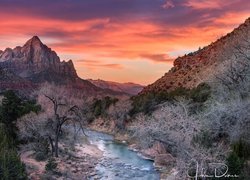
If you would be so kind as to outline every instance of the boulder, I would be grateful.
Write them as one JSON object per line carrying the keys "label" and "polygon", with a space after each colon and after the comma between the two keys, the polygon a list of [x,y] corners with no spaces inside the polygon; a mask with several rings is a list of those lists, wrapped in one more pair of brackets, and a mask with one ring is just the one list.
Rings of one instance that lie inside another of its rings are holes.
{"label": "boulder", "polygon": [[146,156],[148,156],[152,158],[155,158],[157,155],[162,154],[166,154],[167,152],[164,146],[161,142],[158,141],[154,143],[152,147],[142,151],[142,154]]}

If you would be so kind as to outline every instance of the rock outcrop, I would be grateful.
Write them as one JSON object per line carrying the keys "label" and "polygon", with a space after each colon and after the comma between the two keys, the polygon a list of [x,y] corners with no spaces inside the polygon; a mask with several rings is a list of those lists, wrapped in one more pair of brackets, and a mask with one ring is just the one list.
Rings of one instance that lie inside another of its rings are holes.
{"label": "rock outcrop", "polygon": [[[38,37],[34,35],[34,37],[27,41],[22,47],[18,46],[14,49],[6,48],[0,55],[0,65],[2,68],[9,69],[17,75],[21,77],[29,79],[32,81],[37,81],[37,77],[40,74],[44,75],[48,71],[50,72],[50,76],[44,76],[38,80],[43,81],[53,81],[53,76],[62,76],[72,80],[78,78],[76,71],[73,64],[71,60],[67,62],[63,61],[61,63],[60,59],[55,52],[42,43]],[[55,82],[58,82],[56,78]]]}

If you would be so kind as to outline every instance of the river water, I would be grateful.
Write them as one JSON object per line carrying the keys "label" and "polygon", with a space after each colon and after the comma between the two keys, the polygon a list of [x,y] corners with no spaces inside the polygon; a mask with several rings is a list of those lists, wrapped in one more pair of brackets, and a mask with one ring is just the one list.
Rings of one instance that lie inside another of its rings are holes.
{"label": "river water", "polygon": [[95,179],[108,180],[159,180],[159,173],[155,169],[153,165],[153,161],[144,159],[137,154],[136,152],[129,150],[127,145],[123,143],[116,142],[111,135],[106,134],[90,130],[86,130],[85,132],[88,136],[88,140],[89,140],[91,144],[96,145],[99,149],[103,151],[103,157],[97,165],[95,169],[97,174],[89,179],[93,180]]}

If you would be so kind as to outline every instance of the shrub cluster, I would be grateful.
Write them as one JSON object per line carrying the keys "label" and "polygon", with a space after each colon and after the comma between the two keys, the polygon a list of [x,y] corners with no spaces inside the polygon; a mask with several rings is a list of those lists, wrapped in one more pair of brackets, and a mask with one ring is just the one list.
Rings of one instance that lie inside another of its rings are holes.
{"label": "shrub cluster", "polygon": [[32,111],[37,112],[40,110],[40,106],[37,106],[35,101],[23,100],[19,97],[12,91],[7,91],[4,93],[4,97],[2,101],[2,105],[0,107],[0,179],[6,180],[9,179],[28,179],[25,172],[25,168],[20,159],[17,152],[17,147],[18,143],[16,122],[18,118]]}
{"label": "shrub cluster", "polygon": [[2,106],[0,106],[0,122],[4,124],[5,124],[7,131],[11,137],[13,137],[14,140],[17,140],[17,132],[16,123],[17,119],[26,114],[27,114],[32,111],[37,113],[41,108],[38,104],[37,106],[35,101],[25,100],[22,99],[16,95],[14,91],[7,91],[4,93],[4,97],[2,101]]}
{"label": "shrub cluster", "polygon": [[197,87],[192,89],[188,89],[183,87],[179,87],[174,90],[169,92],[165,91],[157,92],[152,92],[132,97],[132,104],[133,108],[131,109],[130,114],[131,116],[140,112],[145,112],[143,113],[149,114],[153,111],[155,110],[155,106],[162,103],[166,101],[171,101],[176,100],[177,97],[183,97],[186,99],[190,99],[194,103],[198,103],[199,105],[207,101],[210,96],[211,92],[211,88],[208,84],[204,83],[200,83]]}
{"label": "shrub cluster", "polygon": [[45,167],[45,169],[47,172],[51,171],[52,172],[56,170],[58,164],[57,163],[55,159],[54,158],[50,158],[47,163]]}
{"label": "shrub cluster", "polygon": [[91,110],[95,118],[102,116],[106,116],[107,114],[106,115],[106,110],[112,105],[116,104],[118,101],[118,99],[116,98],[114,98],[107,96],[105,98],[101,99],[94,99],[94,101],[91,107]]}
{"label": "shrub cluster", "polygon": [[241,140],[238,141],[232,144],[232,151],[227,158],[227,163],[229,171],[230,174],[235,175],[241,175],[239,176],[243,179],[244,179],[248,178],[245,176],[248,176],[246,172],[244,172],[244,169],[247,169],[249,174],[249,165],[246,163],[250,156],[250,144],[247,143]]}

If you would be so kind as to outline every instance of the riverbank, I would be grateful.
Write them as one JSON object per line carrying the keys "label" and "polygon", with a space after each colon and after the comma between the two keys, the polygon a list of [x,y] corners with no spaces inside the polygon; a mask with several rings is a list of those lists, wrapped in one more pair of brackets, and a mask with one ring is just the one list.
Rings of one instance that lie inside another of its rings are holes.
{"label": "riverbank", "polygon": [[58,167],[52,171],[46,171],[45,168],[49,158],[44,161],[37,161],[35,157],[34,151],[31,150],[31,144],[22,147],[20,153],[21,159],[26,166],[26,169],[29,179],[81,179],[102,179],[104,180],[140,178],[156,180],[160,178],[159,173],[154,167],[152,161],[144,157],[140,156],[137,152],[131,151],[126,142],[129,138],[117,132],[115,140],[110,131],[107,133],[100,133],[100,131],[93,131],[87,128],[85,131],[87,138],[82,135],[78,136],[77,140],[73,140],[72,134],[68,135],[60,141],[59,150],[59,157],[54,159]]}
{"label": "riverbank", "polygon": [[106,121],[102,119],[98,119],[93,122],[93,123],[89,125],[89,128],[95,131],[100,132],[107,133],[113,136],[115,141],[121,142],[127,144],[129,149],[133,151],[137,152],[138,155],[145,159],[148,159],[154,161],[154,167],[159,171],[160,175],[160,179],[173,179],[175,175],[177,172],[175,168],[175,163],[176,163],[175,159],[171,154],[167,152],[164,146],[161,142],[155,142],[153,146],[151,148],[143,149],[137,144],[139,144],[138,140],[133,139],[126,131],[120,132],[122,131],[115,131],[114,121]]}
{"label": "riverbank", "polygon": [[22,161],[25,165],[27,174],[29,179],[35,180],[42,179],[51,179],[49,180],[58,179],[70,179],[74,180],[83,179],[88,179],[96,174],[95,171],[95,167],[103,155],[102,151],[94,145],[92,145],[88,142],[80,143],[76,143],[74,147],[67,141],[63,141],[59,146],[60,150],[59,157],[54,159],[57,164],[57,168],[53,171],[46,171],[45,168],[47,161],[37,161],[35,157],[34,152],[27,146],[22,146],[20,152],[20,156]]}
{"label": "riverbank", "polygon": [[126,143],[122,143],[119,141],[115,140],[113,136],[106,133],[98,132],[100,131],[94,131],[89,129],[85,131],[89,138],[91,144],[97,145],[97,147],[103,151],[103,158],[99,162],[96,167],[96,171],[97,175],[90,180],[98,179],[103,180],[136,179],[142,179],[159,180],[159,174],[154,167],[152,161],[145,159],[138,155],[138,153],[130,150]]}

